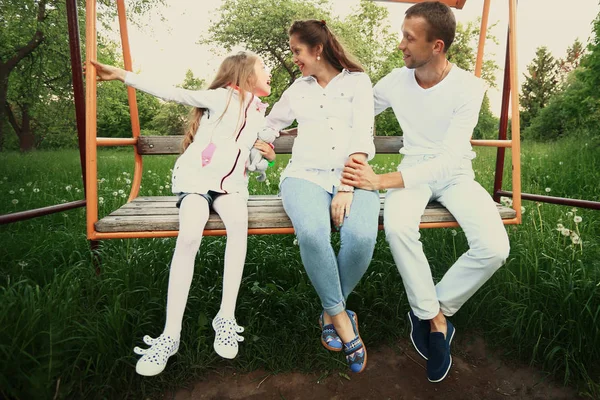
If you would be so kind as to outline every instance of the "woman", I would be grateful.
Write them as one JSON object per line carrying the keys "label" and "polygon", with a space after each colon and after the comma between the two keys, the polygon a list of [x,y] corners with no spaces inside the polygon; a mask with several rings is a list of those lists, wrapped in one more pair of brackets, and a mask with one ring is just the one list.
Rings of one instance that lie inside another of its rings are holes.
{"label": "woman", "polygon": [[[366,349],[359,335],[356,314],[346,309],[346,300],[365,272],[371,260],[376,239],[380,206],[378,193],[340,184],[340,179],[344,164],[350,155],[365,161],[374,156],[373,133],[374,106],[371,81],[359,64],[351,60],[324,20],[295,21],[289,30],[289,42],[295,63],[303,74],[282,95],[267,118],[267,128],[277,131],[290,125],[295,119],[298,123],[298,133],[293,146],[291,159],[281,177],[280,188],[284,207],[293,224],[297,236],[302,260],[308,275],[321,300],[324,310],[319,319],[322,330],[321,341],[326,348],[333,351],[344,351],[351,371],[362,372],[366,366],[367,356]],[[331,245],[331,220],[341,234],[341,246],[337,257]]]}

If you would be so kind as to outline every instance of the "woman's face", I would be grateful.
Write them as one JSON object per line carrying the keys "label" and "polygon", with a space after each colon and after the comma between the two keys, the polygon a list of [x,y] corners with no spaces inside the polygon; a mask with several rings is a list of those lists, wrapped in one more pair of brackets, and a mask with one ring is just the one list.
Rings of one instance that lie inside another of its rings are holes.
{"label": "woman's face", "polygon": [[256,82],[254,90],[254,94],[260,97],[264,96],[268,96],[271,92],[271,85],[270,87],[271,80],[271,76],[269,68],[265,64],[263,60],[259,57],[256,61],[254,68],[254,73],[256,78]]}
{"label": "woman's face", "polygon": [[313,49],[298,39],[297,35],[292,35],[289,39],[289,43],[293,56],[293,61],[299,68],[303,76],[316,75],[321,63],[325,62],[321,58],[320,62],[317,58],[320,54],[320,47]]}

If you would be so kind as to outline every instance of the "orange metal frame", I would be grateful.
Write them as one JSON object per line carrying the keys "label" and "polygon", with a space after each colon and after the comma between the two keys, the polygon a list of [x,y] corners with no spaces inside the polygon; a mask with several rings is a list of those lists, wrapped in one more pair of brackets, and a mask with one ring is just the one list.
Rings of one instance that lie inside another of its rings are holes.
{"label": "orange metal frame", "polygon": [[[96,0],[86,0],[86,67],[88,72],[86,82],[86,208],[87,238],[91,240],[137,238],[174,237],[178,235],[178,231],[149,231],[102,233],[95,230],[95,224],[98,220],[97,152],[97,146],[133,146],[135,161],[131,192],[128,201],[132,201],[138,196],[143,170],[142,157],[137,150],[137,145],[140,129],[135,89],[128,87],[128,96],[133,136],[132,138],[97,138],[97,82],[95,68],[89,61],[97,59]],[[512,140],[470,140],[474,146],[482,146],[512,148],[512,174],[513,208],[516,212],[516,218],[504,220],[504,225],[521,224],[521,186],[519,104],[518,96],[513,89],[511,98],[512,126]],[[509,0],[510,88],[518,88],[517,61],[516,0]],[[132,71],[131,53],[129,44],[124,0],[117,0],[117,4],[125,68]],[[475,76],[480,76],[482,64],[489,11],[490,0],[484,0],[480,37],[475,72]],[[294,234],[293,228],[259,228],[247,230],[249,235],[268,234]],[[441,222],[437,223],[421,223],[420,228],[443,228],[460,226],[455,222]],[[441,0],[445,4],[459,9],[463,8],[466,0]],[[204,230],[204,236],[221,236],[226,234],[226,230]],[[420,0],[386,0],[388,1],[406,3],[418,3]]]}

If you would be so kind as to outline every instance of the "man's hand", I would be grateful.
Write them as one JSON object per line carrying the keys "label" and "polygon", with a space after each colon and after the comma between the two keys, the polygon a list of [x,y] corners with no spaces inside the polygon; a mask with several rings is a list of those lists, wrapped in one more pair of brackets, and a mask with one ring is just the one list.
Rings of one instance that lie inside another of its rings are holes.
{"label": "man's hand", "polygon": [[346,162],[344,170],[343,170],[341,182],[346,185],[349,185],[367,190],[380,190],[380,177],[375,173],[370,165],[364,160],[358,159],[354,157],[350,157],[350,159]]}
{"label": "man's hand", "polygon": [[344,218],[349,216],[351,206],[353,198],[353,192],[338,192],[332,200],[331,207],[331,214],[332,220],[337,228],[339,228],[343,225]]}
{"label": "man's hand", "polygon": [[254,143],[254,148],[258,149],[261,155],[270,162],[274,160],[276,156],[275,152],[272,146],[265,142],[259,139]]}

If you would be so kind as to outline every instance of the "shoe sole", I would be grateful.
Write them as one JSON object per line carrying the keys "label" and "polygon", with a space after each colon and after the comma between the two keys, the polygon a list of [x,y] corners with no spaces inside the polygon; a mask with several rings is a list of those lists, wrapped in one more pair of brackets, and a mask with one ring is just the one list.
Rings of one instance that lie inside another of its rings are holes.
{"label": "shoe sole", "polygon": [[410,316],[410,310],[407,315],[409,320],[411,329],[410,332],[410,339],[416,351],[423,359],[428,360],[428,357],[421,353],[415,343],[413,337],[413,332],[414,328],[412,320]]}
{"label": "shoe sole", "polygon": [[[358,336],[363,345],[364,355],[364,360],[363,365],[360,371],[354,372],[352,373],[358,374],[362,372],[363,372],[366,367],[367,363],[367,350],[363,340],[362,339],[359,332],[356,333],[358,333]],[[358,328],[358,318],[356,313],[354,313],[353,318],[355,322],[357,328],[357,332],[359,329]]]}
{"label": "shoe sole", "polygon": [[[321,343],[327,350],[335,352],[341,352],[342,350],[342,348],[337,348],[329,346],[325,340],[323,338],[321,333]],[[321,331],[323,330],[323,326],[321,322],[321,320],[319,317],[319,324]]]}
{"label": "shoe sole", "polygon": [[[436,383],[440,382],[445,379],[449,372],[453,364],[452,357],[450,354],[450,362],[448,367],[444,374],[440,379],[436,380],[432,380],[428,378],[429,382]],[[449,348],[451,344],[454,336],[456,332],[456,329],[454,329],[450,339],[449,346]]]}

